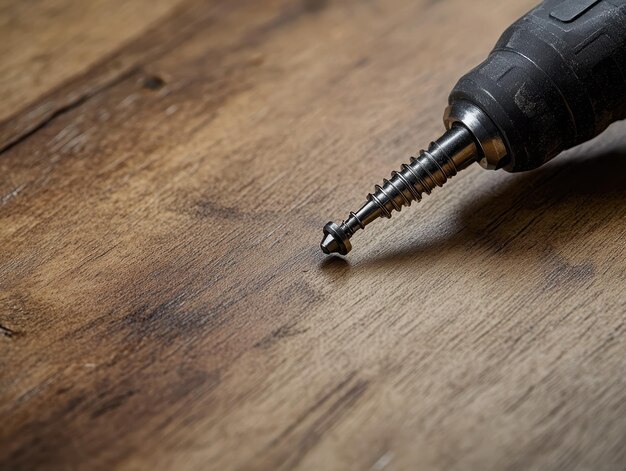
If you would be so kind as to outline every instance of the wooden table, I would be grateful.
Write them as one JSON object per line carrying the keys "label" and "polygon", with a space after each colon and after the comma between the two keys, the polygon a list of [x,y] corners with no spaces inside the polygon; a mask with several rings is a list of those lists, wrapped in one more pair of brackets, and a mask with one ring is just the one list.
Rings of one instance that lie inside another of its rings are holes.
{"label": "wooden table", "polygon": [[287,1],[59,0],[28,2],[2,1],[0,8],[0,336],[0,468],[8,470],[61,469],[281,469],[348,470],[624,469],[626,465],[626,125],[618,123],[596,142],[562,156],[537,172],[516,175],[471,168],[420,204],[359,234],[348,259],[325,259],[318,249],[322,225],[357,208],[370,188],[439,134],[447,93],[458,77],[485,56],[504,28],[536,1],[456,0]]}

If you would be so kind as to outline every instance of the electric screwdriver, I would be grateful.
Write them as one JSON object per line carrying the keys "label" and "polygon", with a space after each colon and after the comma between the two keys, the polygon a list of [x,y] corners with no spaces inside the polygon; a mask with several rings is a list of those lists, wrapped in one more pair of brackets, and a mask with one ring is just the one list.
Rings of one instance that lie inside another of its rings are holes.
{"label": "electric screwdriver", "polygon": [[598,135],[612,123],[626,118],[626,0],[546,0],[506,29],[487,59],[460,79],[449,96],[449,104],[444,114],[445,133],[417,157],[413,157],[367,196],[365,204],[340,224],[329,222],[325,227],[320,249],[326,254],[337,253],[345,255],[351,250],[350,239],[354,233],[381,217],[391,218],[392,213],[420,199],[474,162],[487,169],[502,169],[512,172],[527,171],[541,166],[564,150],[578,145]]}

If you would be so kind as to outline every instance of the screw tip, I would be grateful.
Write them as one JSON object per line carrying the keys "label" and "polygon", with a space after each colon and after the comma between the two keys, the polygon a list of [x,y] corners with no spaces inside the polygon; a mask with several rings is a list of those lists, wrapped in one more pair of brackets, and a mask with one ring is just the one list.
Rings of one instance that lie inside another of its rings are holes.
{"label": "screw tip", "polygon": [[329,255],[332,253],[339,253],[339,245],[332,235],[328,234],[329,235],[325,235],[320,245],[321,250],[324,254]]}
{"label": "screw tip", "polygon": [[338,253],[342,255],[347,255],[351,249],[351,245],[348,236],[342,227],[330,221],[324,228],[324,235],[320,245],[321,251],[327,255]]}

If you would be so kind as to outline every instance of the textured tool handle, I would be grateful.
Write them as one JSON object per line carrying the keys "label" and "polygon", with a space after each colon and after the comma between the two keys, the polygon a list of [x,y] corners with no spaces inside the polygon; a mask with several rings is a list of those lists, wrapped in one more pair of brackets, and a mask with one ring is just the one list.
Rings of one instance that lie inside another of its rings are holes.
{"label": "textured tool handle", "polygon": [[573,147],[598,135],[612,122],[626,118],[626,0],[547,0],[507,29],[488,58],[484,62],[460,79],[450,96],[450,103],[469,101],[483,110],[499,129],[508,153],[499,166],[511,171],[521,171],[536,168],[566,149]]}

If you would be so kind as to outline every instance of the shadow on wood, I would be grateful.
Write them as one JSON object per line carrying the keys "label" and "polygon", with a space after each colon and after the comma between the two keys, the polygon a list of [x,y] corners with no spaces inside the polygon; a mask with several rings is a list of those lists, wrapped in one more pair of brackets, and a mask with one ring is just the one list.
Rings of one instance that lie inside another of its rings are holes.
{"label": "shadow on wood", "polygon": [[[497,257],[505,257],[513,252],[537,250],[539,245],[557,245],[561,247],[579,243],[576,239],[586,232],[596,230],[619,219],[626,199],[626,148],[619,147],[618,133],[614,132],[599,138],[597,147],[605,150],[594,150],[592,145],[570,151],[557,158],[546,166],[530,173],[512,174],[488,190],[485,195],[467,203],[462,209],[454,232],[410,243],[353,265],[339,258],[330,259],[323,262],[321,268],[332,272],[338,276],[349,270],[388,268],[421,263],[425,259],[452,250],[466,250],[469,254],[476,249],[491,252]],[[454,191],[453,183],[441,191]],[[613,131],[619,131],[620,122]]]}

